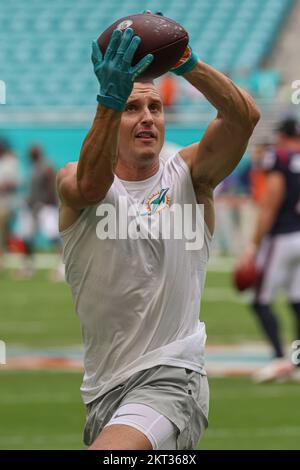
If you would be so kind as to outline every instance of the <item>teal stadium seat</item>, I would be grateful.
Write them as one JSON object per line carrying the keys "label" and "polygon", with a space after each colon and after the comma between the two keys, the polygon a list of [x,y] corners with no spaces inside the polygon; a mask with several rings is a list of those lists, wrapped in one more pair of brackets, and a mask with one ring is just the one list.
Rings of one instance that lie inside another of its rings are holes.
{"label": "teal stadium seat", "polygon": [[10,2],[2,2],[0,12],[0,46],[1,80],[6,80],[7,90],[7,106],[92,106],[95,102],[97,83],[93,75],[90,54],[91,41],[95,38],[116,19],[148,8],[154,11],[160,10],[166,15],[178,21],[189,31],[191,43],[202,59],[230,75],[244,69],[250,73],[258,67],[269,52],[294,1],[290,0],[203,0],[190,0],[186,2],[179,0],[146,0],[141,4],[140,0],[84,0],[53,0],[49,3],[38,0],[28,0],[25,5],[23,0],[14,0]]}

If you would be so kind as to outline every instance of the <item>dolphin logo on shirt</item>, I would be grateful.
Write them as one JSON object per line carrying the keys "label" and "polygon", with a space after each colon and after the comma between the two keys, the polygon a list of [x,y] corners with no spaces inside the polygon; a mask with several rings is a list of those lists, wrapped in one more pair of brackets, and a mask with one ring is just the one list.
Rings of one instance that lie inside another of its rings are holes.
{"label": "dolphin logo on shirt", "polygon": [[151,195],[145,203],[147,207],[147,212],[142,213],[141,215],[152,215],[158,212],[158,213],[166,207],[170,207],[170,196],[166,194],[169,190],[169,188],[163,188],[158,192],[154,194]]}

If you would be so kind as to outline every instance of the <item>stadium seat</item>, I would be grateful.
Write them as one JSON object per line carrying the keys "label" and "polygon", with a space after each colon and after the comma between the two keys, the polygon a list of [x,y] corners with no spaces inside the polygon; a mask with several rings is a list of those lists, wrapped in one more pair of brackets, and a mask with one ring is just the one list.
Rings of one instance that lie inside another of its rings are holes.
{"label": "stadium seat", "polygon": [[[74,99],[84,105],[89,105],[92,101],[90,94],[90,84],[93,77],[91,73],[90,54],[91,41],[95,38],[116,19],[131,13],[141,12],[143,9],[160,10],[166,15],[181,23],[189,32],[191,43],[205,61],[229,73],[245,68],[250,72],[262,62],[280,30],[283,21],[294,0],[250,0],[201,0],[190,0],[188,5],[180,0],[146,0],[141,8],[139,0],[112,0],[100,3],[95,0],[63,0],[52,0],[50,4],[34,0],[28,0],[24,10],[24,1],[14,0],[14,14],[12,17],[9,3],[2,2],[0,14],[0,46],[1,78],[6,80],[8,88],[13,85],[14,94],[8,101],[8,106],[17,106],[39,105],[39,98],[44,106],[55,104],[64,106],[68,103],[74,103]],[[43,83],[43,92],[37,93],[36,89],[28,84],[19,86],[14,77],[23,77],[24,73],[34,83]],[[65,87],[63,77],[70,72],[77,80],[71,80]]]}

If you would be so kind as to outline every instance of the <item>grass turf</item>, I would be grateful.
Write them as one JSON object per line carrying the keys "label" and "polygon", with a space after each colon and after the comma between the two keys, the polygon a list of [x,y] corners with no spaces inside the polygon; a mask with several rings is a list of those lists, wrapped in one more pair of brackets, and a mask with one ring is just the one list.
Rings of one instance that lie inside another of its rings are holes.
{"label": "grass turf", "polygon": [[[81,343],[81,338],[79,322],[75,312],[68,286],[64,283],[50,283],[48,279],[48,273],[42,271],[31,281],[13,281],[10,274],[2,275],[0,279],[0,288],[1,292],[0,301],[0,339],[6,342],[8,348],[12,345],[19,345],[41,348],[70,346]],[[208,344],[219,343],[239,343],[255,341],[264,341],[264,337],[258,327],[254,316],[245,302],[245,298],[234,292],[231,287],[230,276],[226,273],[214,272],[210,271],[208,275],[201,308],[201,319],[206,322],[208,337]],[[293,339],[293,317],[283,302],[279,301],[277,305],[278,314],[282,327],[284,338],[289,344]]]}
{"label": "grass turf", "polygon": [[[4,366],[0,366],[0,449],[83,449],[81,438],[84,421],[84,411],[79,392],[81,374],[75,373],[40,371],[7,371]],[[300,413],[298,404],[299,386],[292,384],[258,386],[243,378],[210,379],[211,395],[210,425],[201,444],[201,449],[300,449],[299,439],[300,431]],[[0,276],[0,339],[6,342],[8,351],[15,346],[42,349],[69,346],[81,343],[79,323],[74,311],[69,288],[63,283],[49,283],[47,271],[42,271],[31,281],[13,281],[9,271]],[[213,272],[208,273],[202,306],[201,318],[207,323],[208,344],[265,341],[243,298],[233,292],[230,283],[230,277],[227,273]],[[277,305],[286,343],[292,342],[292,316],[281,301]]]}
{"label": "grass turf", "polygon": [[[0,371],[1,388],[0,413],[1,418],[0,435],[0,449],[83,449],[82,437],[85,415],[85,411],[79,396],[79,387],[82,374],[76,373],[41,371]],[[292,384],[272,384],[260,386],[251,383],[250,379],[238,378],[215,379],[210,378],[211,399],[210,424],[198,449],[299,449],[300,422],[299,395],[299,386]]]}

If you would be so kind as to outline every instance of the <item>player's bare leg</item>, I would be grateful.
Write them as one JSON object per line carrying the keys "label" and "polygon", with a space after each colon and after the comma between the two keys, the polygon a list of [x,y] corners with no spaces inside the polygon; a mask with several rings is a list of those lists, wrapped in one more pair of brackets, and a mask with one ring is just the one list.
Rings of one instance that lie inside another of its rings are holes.
{"label": "player's bare leg", "polygon": [[94,442],[89,448],[89,450],[152,450],[152,446],[150,442],[146,436],[141,432],[134,428],[130,426],[118,424],[114,424],[104,428]]}

